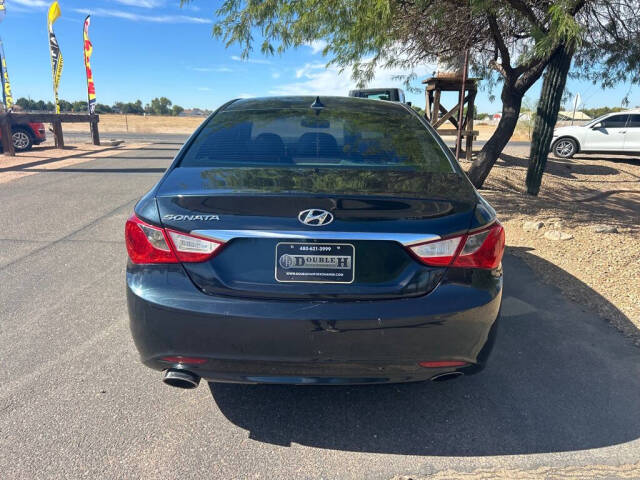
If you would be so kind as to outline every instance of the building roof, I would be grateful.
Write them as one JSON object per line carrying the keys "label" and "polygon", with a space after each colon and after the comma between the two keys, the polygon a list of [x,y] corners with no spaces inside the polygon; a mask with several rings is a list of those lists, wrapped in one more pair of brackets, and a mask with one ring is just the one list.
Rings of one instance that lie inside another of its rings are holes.
{"label": "building roof", "polygon": [[558,117],[564,119],[571,120],[572,118],[575,120],[591,120],[592,118],[588,115],[581,111],[577,111],[576,110],[575,115],[573,111],[561,111],[558,113]]}

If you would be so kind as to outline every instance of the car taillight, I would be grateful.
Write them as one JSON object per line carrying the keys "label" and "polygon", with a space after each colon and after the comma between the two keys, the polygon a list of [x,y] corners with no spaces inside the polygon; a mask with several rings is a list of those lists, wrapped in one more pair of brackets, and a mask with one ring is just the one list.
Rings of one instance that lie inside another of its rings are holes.
{"label": "car taillight", "polygon": [[424,264],[434,266],[449,266],[467,268],[494,269],[499,266],[504,252],[505,242],[505,236],[504,229],[500,223],[496,221],[485,229],[468,234],[416,245],[409,247],[410,251]]}
{"label": "car taillight", "polygon": [[169,235],[170,240],[179,261],[184,262],[189,262],[193,263],[202,262],[211,258],[222,244],[211,240],[167,229],[166,231]]}
{"label": "car taillight", "polygon": [[181,262],[191,263],[207,261],[214,255],[222,244],[214,241],[171,230],[167,230],[146,223],[134,215],[127,220],[125,228],[125,236],[127,251],[132,262],[138,264],[176,263]]}
{"label": "car taillight", "polygon": [[488,269],[492,269],[497,268],[500,264],[504,253],[505,243],[505,234],[504,229],[499,222],[496,222],[487,229],[482,231],[467,235],[466,241],[462,250],[453,263],[453,266],[460,267]]}

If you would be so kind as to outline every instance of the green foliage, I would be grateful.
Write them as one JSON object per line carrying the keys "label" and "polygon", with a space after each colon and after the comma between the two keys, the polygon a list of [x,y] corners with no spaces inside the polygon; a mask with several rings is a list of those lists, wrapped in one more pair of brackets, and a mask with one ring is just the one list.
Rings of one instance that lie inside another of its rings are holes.
{"label": "green foliage", "polygon": [[61,99],[60,101],[59,99],[60,110],[63,112],[71,112],[73,108],[73,107],[72,103],[63,99]]}
{"label": "green foliage", "polygon": [[171,110],[171,115],[176,116],[180,115],[184,110],[184,108],[178,105],[173,105],[172,109]]}
{"label": "green foliage", "polygon": [[[218,20],[213,28],[213,35],[224,40],[227,46],[238,44],[242,49],[242,57],[246,59],[257,44],[263,54],[281,53],[286,50],[308,44],[315,40],[327,40],[328,44],[322,53],[332,57],[331,62],[342,67],[353,66],[354,75],[360,78],[366,78],[369,72],[362,62],[367,57],[380,57],[381,51],[389,47],[397,37],[394,33],[395,3],[387,0],[357,0],[335,1],[295,0],[297,1],[275,0],[262,1],[224,0],[216,13]],[[253,38],[256,32],[260,32],[260,39]]]}
{"label": "green foliage", "polygon": [[113,113],[113,108],[110,106],[104,104],[98,103],[97,102],[95,110],[95,113],[100,114],[104,114]]}
{"label": "green foliage", "polygon": [[552,4],[548,8],[548,26],[544,32],[537,28],[534,30],[537,40],[534,50],[533,50],[538,57],[546,55],[552,52],[561,44],[574,49],[582,44],[582,27],[575,17],[574,6],[575,2],[570,0],[560,0]]}
{"label": "green foliage", "polygon": [[[115,102],[112,106],[101,104],[96,104],[96,113],[100,114],[111,113],[116,113],[140,115],[145,114],[145,109],[140,99],[133,102]],[[147,113],[154,115],[172,115],[176,116],[183,112],[184,108],[178,105],[172,105],[171,101],[165,97],[153,99],[150,105],[146,106],[149,110]],[[55,110],[55,105],[51,102],[45,102],[41,100],[37,101],[22,97],[16,101],[16,105],[20,106],[25,112],[34,111],[51,112]],[[62,112],[86,113],[88,109],[86,101],[69,101],[62,99],[59,101]],[[203,111],[206,115],[208,110]]]}
{"label": "green foliage", "polygon": [[22,97],[16,101],[16,105],[19,105],[23,110],[28,111],[38,111],[45,112],[54,111],[56,106],[51,102],[45,102],[42,100],[36,101]]}
{"label": "green foliage", "polygon": [[587,109],[589,108],[583,108],[582,111],[589,116],[594,119],[603,115],[610,113],[618,112],[624,110],[623,108],[619,107],[609,107],[605,106],[603,107],[598,107]]}
{"label": "green foliage", "polygon": [[88,110],[87,102],[85,101],[74,101],[72,105],[72,111],[75,113],[86,113]]}
{"label": "green foliage", "polygon": [[420,115],[423,116],[425,116],[425,111],[421,107],[414,105],[413,105],[410,107]]}
{"label": "green foliage", "polygon": [[145,110],[149,113],[155,115],[171,115],[171,110],[172,102],[167,98],[165,97],[153,98],[150,103]]}
{"label": "green foliage", "polygon": [[136,102],[126,102],[128,103],[120,102],[116,102],[114,105],[114,109],[118,111],[123,114],[134,114],[141,115],[145,113],[141,100],[137,100]]}

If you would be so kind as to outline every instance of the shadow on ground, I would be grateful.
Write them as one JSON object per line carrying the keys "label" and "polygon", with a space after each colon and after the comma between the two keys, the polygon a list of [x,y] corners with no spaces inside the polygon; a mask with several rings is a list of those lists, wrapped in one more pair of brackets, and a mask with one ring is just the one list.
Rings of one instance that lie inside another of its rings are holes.
{"label": "shadow on ground", "polygon": [[[586,176],[593,175],[599,176],[616,175],[620,173],[620,168],[626,165],[638,165],[640,162],[640,157],[632,155],[628,156],[602,156],[590,154],[591,155],[576,156],[571,159],[564,159],[556,158],[550,155],[547,160],[545,171],[545,175],[551,175],[564,178],[575,179],[577,175],[582,175]],[[497,163],[506,166],[518,166],[526,169],[528,165],[528,158],[516,156],[502,153]],[[607,165],[598,164],[593,162],[606,162]],[[582,183],[588,183],[589,179],[581,180]],[[630,175],[633,175],[626,170],[624,171]]]}
{"label": "shadow on ground", "polygon": [[[602,319],[567,301],[557,289],[541,283],[522,259],[509,254],[505,259],[505,284],[502,319],[494,352],[486,369],[479,374],[448,382],[352,387],[307,387],[210,384],[212,397],[228,420],[248,431],[253,440],[280,445],[298,444],[328,449],[413,455],[458,456],[502,455],[570,451],[608,446],[640,439],[640,350]],[[582,283],[565,272],[565,281]],[[525,249],[515,252],[520,256],[529,255]],[[558,268],[548,263],[547,268]]]}

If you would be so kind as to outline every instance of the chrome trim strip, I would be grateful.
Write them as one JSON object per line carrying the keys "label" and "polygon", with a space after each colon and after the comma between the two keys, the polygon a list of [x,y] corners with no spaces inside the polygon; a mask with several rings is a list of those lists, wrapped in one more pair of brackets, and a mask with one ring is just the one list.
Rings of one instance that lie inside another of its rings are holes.
{"label": "chrome trim strip", "polygon": [[236,238],[265,238],[288,239],[333,240],[347,241],[350,240],[362,240],[395,241],[407,246],[423,243],[440,239],[440,236],[432,234],[403,233],[354,232],[332,231],[287,231],[275,230],[271,231],[263,230],[223,230],[214,229],[210,230],[194,230],[189,233],[222,242],[227,242]]}

